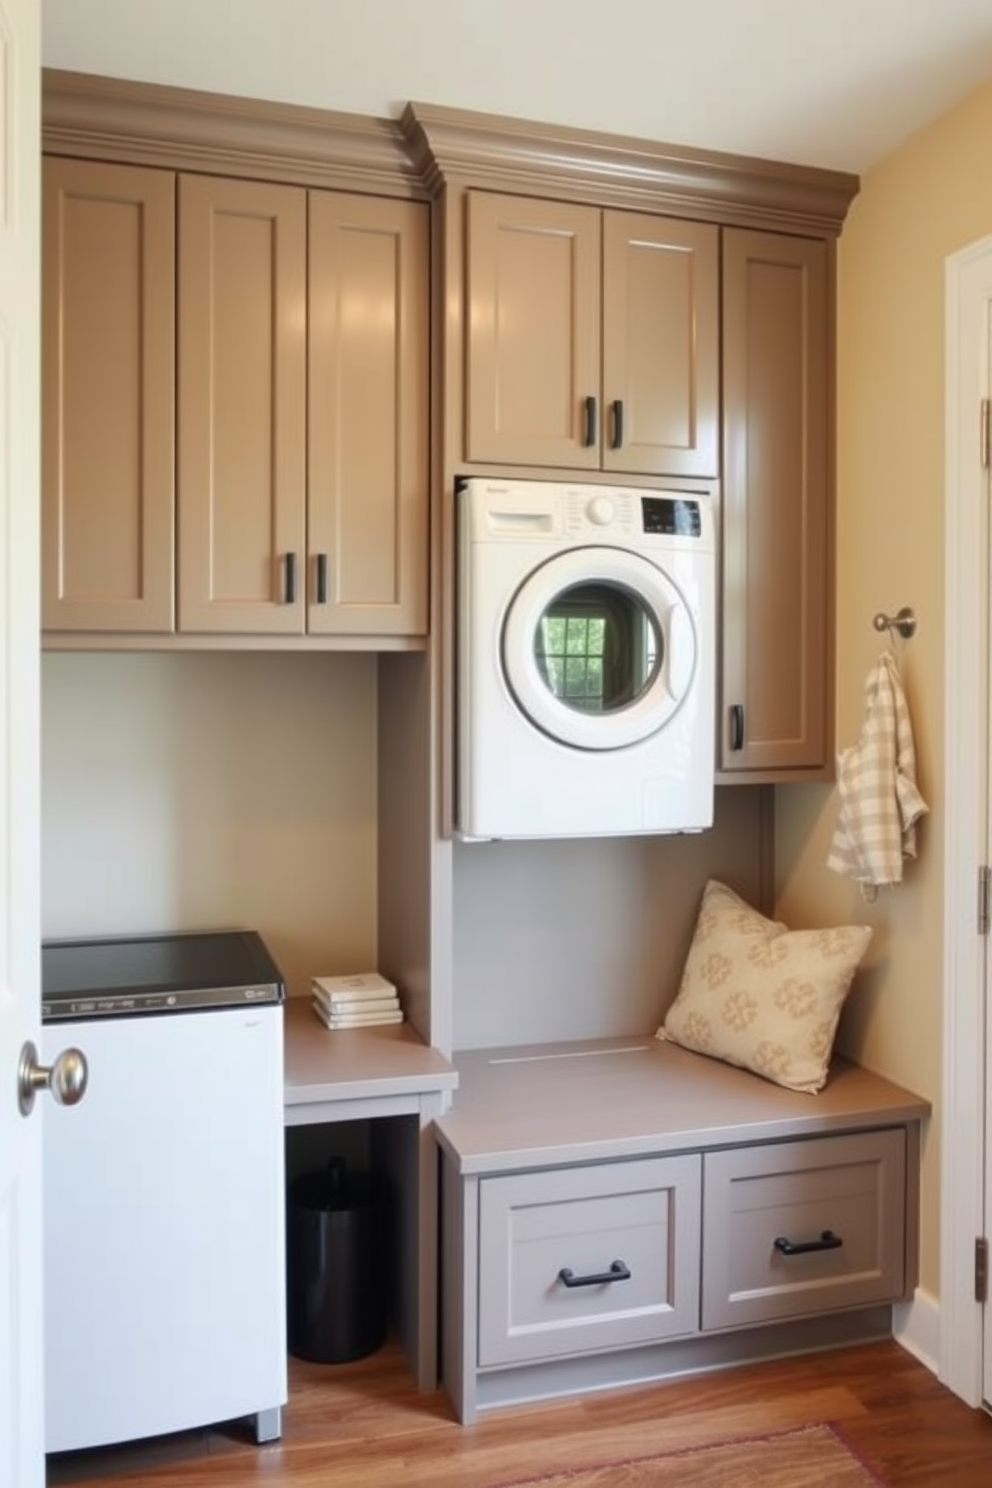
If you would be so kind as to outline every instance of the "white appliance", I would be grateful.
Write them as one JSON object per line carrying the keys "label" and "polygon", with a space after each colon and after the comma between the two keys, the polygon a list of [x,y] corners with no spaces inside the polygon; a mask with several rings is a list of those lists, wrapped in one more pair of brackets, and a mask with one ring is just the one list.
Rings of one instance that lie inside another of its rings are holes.
{"label": "white appliance", "polygon": [[43,1052],[48,1063],[68,1041],[79,1046],[89,1066],[85,1097],[72,1109],[44,1103],[45,1446],[48,1453],[87,1448],[252,1416],[259,1441],[278,1436],[287,1390],[282,983],[258,936],[250,931],[50,943],[43,946]]}
{"label": "white appliance", "polygon": [[474,478],[464,481],[458,493],[456,834],[465,839],[560,837],[696,831],[712,825],[715,727],[716,548],[712,488],[650,489]]}

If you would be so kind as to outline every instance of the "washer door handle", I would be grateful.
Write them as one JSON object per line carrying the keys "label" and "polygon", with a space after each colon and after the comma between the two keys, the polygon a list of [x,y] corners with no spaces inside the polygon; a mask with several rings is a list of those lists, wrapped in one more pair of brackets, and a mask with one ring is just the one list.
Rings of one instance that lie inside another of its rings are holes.
{"label": "washer door handle", "polygon": [[669,612],[668,627],[668,680],[670,693],[674,699],[681,700],[689,688],[695,667],[695,649],[692,624],[682,605],[676,603]]}

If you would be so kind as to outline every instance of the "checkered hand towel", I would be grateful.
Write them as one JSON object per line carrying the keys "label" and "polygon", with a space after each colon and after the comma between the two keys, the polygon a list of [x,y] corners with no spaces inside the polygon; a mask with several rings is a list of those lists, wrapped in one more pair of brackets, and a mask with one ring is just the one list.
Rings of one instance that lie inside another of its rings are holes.
{"label": "checkered hand towel", "polygon": [[837,759],[840,811],[826,866],[865,885],[880,886],[902,882],[904,860],[916,857],[916,821],[929,809],[917,788],[915,778],[915,754],[911,724],[896,661],[892,653],[882,653],[865,682],[866,711],[859,743],[838,753]]}

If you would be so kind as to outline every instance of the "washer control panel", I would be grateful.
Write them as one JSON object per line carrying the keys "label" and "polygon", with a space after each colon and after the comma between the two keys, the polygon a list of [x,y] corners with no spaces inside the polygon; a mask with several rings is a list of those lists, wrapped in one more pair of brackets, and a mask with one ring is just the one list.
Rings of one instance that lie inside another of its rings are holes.
{"label": "washer control panel", "polygon": [[641,498],[643,518],[643,532],[651,534],[674,536],[702,537],[702,527],[699,501],[691,497],[668,496],[662,497],[646,496]]}

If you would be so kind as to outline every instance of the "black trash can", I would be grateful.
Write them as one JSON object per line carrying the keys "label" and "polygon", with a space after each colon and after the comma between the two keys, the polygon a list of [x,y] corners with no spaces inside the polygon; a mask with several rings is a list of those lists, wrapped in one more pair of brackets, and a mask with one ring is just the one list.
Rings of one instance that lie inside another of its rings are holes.
{"label": "black trash can", "polygon": [[372,1174],[348,1172],[343,1159],[333,1159],[324,1171],[305,1174],[293,1180],[289,1187],[287,1225],[287,1319],[289,1351],[296,1357],[314,1362],[335,1363],[358,1359],[376,1350],[384,1342],[387,1320],[383,1225],[384,1217],[381,1187]]}

